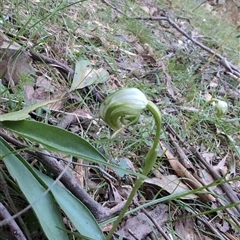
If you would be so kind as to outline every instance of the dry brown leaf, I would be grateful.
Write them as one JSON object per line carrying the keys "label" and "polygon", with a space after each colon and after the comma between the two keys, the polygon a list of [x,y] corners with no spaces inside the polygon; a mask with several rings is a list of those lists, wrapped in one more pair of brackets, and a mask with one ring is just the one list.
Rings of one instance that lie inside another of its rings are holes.
{"label": "dry brown leaf", "polygon": [[68,112],[62,120],[58,125],[60,127],[65,129],[69,127],[70,125],[74,123],[88,120],[92,120],[93,118],[93,117],[89,110],[82,108],[84,109],[78,109],[73,112]]}
{"label": "dry brown leaf", "polygon": [[51,81],[50,81],[45,78],[41,76],[40,76],[36,79],[36,83],[34,85],[28,83],[23,86],[25,94],[25,101],[28,102],[36,102],[48,99],[49,97],[49,93],[50,93],[54,92],[54,88],[51,84]]}
{"label": "dry brown leaf", "polygon": [[[130,240],[141,239],[146,239],[146,236],[150,233],[151,233],[153,228],[154,228],[153,224],[149,218],[143,213],[139,212],[136,216],[132,217],[129,218],[122,227],[121,229],[116,232],[121,236],[122,235],[126,237]],[[164,225],[164,224],[168,219],[168,208],[167,206],[163,204],[159,204],[151,211],[149,211],[149,213],[156,221],[160,227]],[[135,238],[129,233],[129,229],[130,229],[136,238]]]}
{"label": "dry brown leaf", "polygon": [[[132,190],[132,187],[129,185],[116,185],[116,186],[109,180],[110,189],[112,189],[109,192],[109,201],[116,203],[114,204],[119,204],[126,200],[129,196]],[[136,200],[137,196],[134,196],[134,200]]]}
{"label": "dry brown leaf", "polygon": [[84,189],[85,188],[84,179],[87,177],[85,176],[87,169],[85,168],[87,167],[80,165],[84,163],[83,159],[77,159],[77,163],[79,164],[75,165],[74,171],[75,169],[76,175],[76,180],[81,187],[82,188]]}
{"label": "dry brown leaf", "polygon": [[[122,197],[122,198],[127,199],[129,196],[132,190],[132,187],[129,185],[122,185],[120,186],[116,186],[117,189],[119,193]],[[137,196],[133,197],[136,198],[136,197]]]}
{"label": "dry brown leaf", "polygon": [[148,54],[145,54],[141,55],[143,59],[149,67],[154,66],[156,66],[157,62],[155,58],[152,56]]}
{"label": "dry brown leaf", "polygon": [[[204,185],[207,185],[212,183],[213,181],[214,183],[214,180],[212,176],[208,171],[204,169],[200,169],[198,172],[197,176],[196,176],[200,182]],[[216,184],[215,186],[211,186],[210,189],[213,190],[217,187]]]}
{"label": "dry brown leaf", "polygon": [[211,82],[210,80],[209,87],[214,88],[218,87],[219,83],[218,84],[218,80],[215,76]]}
{"label": "dry brown leaf", "polygon": [[124,59],[122,58],[120,62],[117,63],[117,65],[121,68],[125,70],[133,71],[137,69],[142,69],[144,64],[144,61],[142,56],[138,56],[133,59],[124,58]]}
{"label": "dry brown leaf", "polygon": [[195,230],[194,225],[195,225],[194,221],[190,218],[181,218],[181,216],[180,215],[180,219],[175,222],[174,230],[175,230],[177,238],[173,238],[177,240],[183,240],[181,239],[188,240],[200,240],[198,239],[205,240],[210,240],[212,239],[207,236],[199,235],[200,233],[196,231]]}
{"label": "dry brown leaf", "polygon": [[12,87],[13,92],[14,91],[14,87],[20,80],[22,76],[26,77],[35,72],[34,68],[31,66],[32,60],[29,53],[23,50],[21,46],[19,44],[15,43],[10,40],[0,31],[0,54],[1,58],[0,65],[0,76],[3,80],[4,85]]}
{"label": "dry brown leaf", "polygon": [[[223,176],[227,174],[228,172],[228,167],[226,163],[227,160],[229,156],[228,152],[220,161],[219,161],[217,165],[213,165],[213,163],[215,159],[215,154],[213,153],[203,152],[205,153],[202,153],[203,158],[211,165],[212,165],[212,166],[214,170],[215,171],[222,174]],[[234,167],[232,170],[231,168],[231,172],[235,172],[235,171]],[[209,181],[208,183],[210,183]]]}
{"label": "dry brown leaf", "polygon": [[[184,177],[184,181],[188,184],[194,189],[200,188],[204,186],[186,169],[172,153],[166,148],[164,143],[160,141],[160,144],[165,154],[168,159],[171,166],[178,176],[183,177]],[[203,190],[201,191],[205,193],[198,193],[197,195],[201,198],[206,201],[215,201],[216,199],[210,194],[208,194],[206,190]]]}
{"label": "dry brown leaf", "polygon": [[150,15],[152,16],[158,11],[157,7],[153,6],[153,7],[144,6],[140,6],[140,8]]}
{"label": "dry brown leaf", "polygon": [[[187,185],[186,185],[182,182],[180,180],[176,175],[169,175],[167,176],[161,175],[161,177],[156,178],[152,178],[144,180],[144,183],[152,184],[161,188],[168,192],[170,194],[180,194],[187,191],[191,191],[190,190]],[[189,194],[180,198],[182,199],[194,199],[198,197],[197,195],[193,194]]]}
{"label": "dry brown leaf", "polygon": [[144,54],[145,52],[144,46],[137,41],[135,40],[136,41],[131,41],[130,44],[133,48],[137,54]]}
{"label": "dry brown leaf", "polygon": [[216,223],[217,228],[222,232],[224,233],[230,230],[230,226],[228,222],[226,221],[224,221],[220,220],[220,221]]}
{"label": "dry brown leaf", "polygon": [[204,97],[206,101],[210,101],[212,99],[212,95],[210,93],[206,93],[205,92]]}
{"label": "dry brown leaf", "polygon": [[23,86],[23,87],[25,94],[25,102],[32,102],[34,99],[35,89],[34,91],[34,86],[30,84],[27,84]]}

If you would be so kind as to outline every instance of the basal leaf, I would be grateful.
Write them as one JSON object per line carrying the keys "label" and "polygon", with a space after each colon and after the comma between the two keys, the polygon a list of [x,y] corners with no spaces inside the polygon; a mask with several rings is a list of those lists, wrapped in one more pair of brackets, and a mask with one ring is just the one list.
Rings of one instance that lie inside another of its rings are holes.
{"label": "basal leaf", "polygon": [[[81,235],[94,240],[104,240],[105,238],[103,233],[95,219],[91,213],[85,205],[83,204],[74,196],[68,191],[64,188],[59,185],[55,185],[52,189],[51,191],[56,201],[67,216],[79,232]],[[39,171],[35,170],[38,175],[44,182],[48,187],[52,184],[53,180]]]}
{"label": "basal leaf", "polygon": [[24,120],[20,121],[6,121],[0,122],[0,126],[19,135],[23,137],[34,141],[43,145],[48,149],[60,152],[81,158],[87,161],[97,163],[102,165],[106,165],[115,170],[117,169],[126,172],[126,174],[132,174],[139,177],[145,178],[145,176],[141,174],[132,172],[132,170],[126,169],[108,162],[106,158],[95,148],[88,142],[84,139],[77,135],[61,128],[38,122],[29,120]]}
{"label": "basal leaf", "polygon": [[57,239],[62,240],[68,240],[68,235],[64,231],[59,229],[64,227],[61,214],[55,202],[52,197],[49,193],[43,196],[42,195],[45,191],[45,189],[38,181],[28,168],[24,165],[28,162],[23,163],[24,160],[19,158],[12,153],[14,150],[0,137],[0,144],[1,154],[0,158],[2,158],[9,172],[12,177],[18,184],[21,190],[28,201],[31,204],[34,211],[44,232],[49,240],[53,240]]}
{"label": "basal leaf", "polygon": [[95,83],[105,82],[109,78],[109,74],[108,73],[105,69],[101,68],[96,70],[96,69],[93,68],[92,63],[88,60],[79,60],[76,64],[75,68],[75,72],[71,88],[70,87],[70,92],[74,90],[83,88],[92,84]]}
{"label": "basal leaf", "polygon": [[103,155],[88,142],[84,139],[79,136],[61,128],[34,121],[26,120],[16,122],[14,121],[5,121],[0,123],[0,127],[1,126],[22,136],[32,140],[45,146],[52,150],[56,150],[62,152],[72,155],[80,157],[86,160],[98,163],[106,163],[106,160]]}

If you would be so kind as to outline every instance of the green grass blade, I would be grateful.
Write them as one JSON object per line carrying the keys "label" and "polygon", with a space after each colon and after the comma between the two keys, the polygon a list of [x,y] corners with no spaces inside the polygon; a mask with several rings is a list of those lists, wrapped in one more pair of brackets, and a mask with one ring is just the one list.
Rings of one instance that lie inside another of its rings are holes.
{"label": "green grass blade", "polygon": [[[12,153],[14,150],[2,139],[0,139],[0,144],[1,154],[0,158],[2,158],[9,172],[12,177],[18,184],[21,190],[26,198],[30,204],[36,201],[45,191],[44,187],[43,187],[25,165],[22,163],[23,159],[19,158]],[[62,240],[67,240],[68,238],[67,234],[58,228],[64,228],[64,226],[60,212],[55,202],[50,194],[47,194],[38,201],[34,203],[32,207],[41,225],[44,232],[49,240],[53,240],[57,239]]]}

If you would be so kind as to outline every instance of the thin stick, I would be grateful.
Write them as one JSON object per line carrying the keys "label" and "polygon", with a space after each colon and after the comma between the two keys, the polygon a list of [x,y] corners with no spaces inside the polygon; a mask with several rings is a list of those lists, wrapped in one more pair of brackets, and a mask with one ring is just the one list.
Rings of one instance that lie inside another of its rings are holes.
{"label": "thin stick", "polygon": [[10,231],[14,237],[18,240],[27,240],[27,238],[26,238],[21,230],[17,224],[14,219],[10,214],[3,204],[0,201],[0,217],[4,219],[9,219],[8,223],[7,221]]}
{"label": "thin stick", "polygon": [[[10,207],[13,214],[15,214],[19,211],[18,210],[15,205],[10,195],[8,188],[7,182],[6,182],[2,172],[0,170],[0,179],[1,185],[3,189],[3,193],[6,198],[7,201]],[[27,239],[30,240],[32,239],[30,233],[20,215],[17,219],[21,228],[22,228],[25,234]]]}
{"label": "thin stick", "polygon": [[[168,236],[164,231],[160,225],[159,227],[159,225],[153,217],[152,217],[143,207],[141,211],[151,220],[158,230],[166,240],[171,240],[170,236],[169,238]],[[141,206],[137,201],[133,201],[135,202],[133,203],[139,207]]]}

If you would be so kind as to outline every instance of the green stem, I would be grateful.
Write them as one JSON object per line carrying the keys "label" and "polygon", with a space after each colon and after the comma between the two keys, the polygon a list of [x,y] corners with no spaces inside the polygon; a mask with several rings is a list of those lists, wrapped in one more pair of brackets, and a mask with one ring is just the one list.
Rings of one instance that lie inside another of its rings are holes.
{"label": "green stem", "polygon": [[[158,152],[158,146],[160,138],[161,132],[161,123],[162,123],[160,111],[154,103],[150,101],[148,101],[147,107],[149,111],[153,114],[155,120],[156,132],[152,148],[151,148],[146,157],[144,169],[143,167],[143,175],[147,176],[149,172],[150,172],[156,161]],[[143,182],[143,178],[139,178],[138,177],[129,196],[126,203],[123,208],[114,224],[107,237],[106,236],[106,240],[110,240],[113,234],[119,225],[124,215],[131,203],[134,197],[138,190],[141,186]]]}
{"label": "green stem", "polygon": [[157,156],[158,154],[159,146],[159,142],[161,134],[161,127],[162,123],[161,114],[159,110],[155,104],[153,102],[149,101],[148,100],[147,108],[153,115],[155,120],[156,132],[152,148],[149,151],[146,157],[145,164],[143,171],[143,175],[147,176],[149,172],[150,172],[156,161]]}

